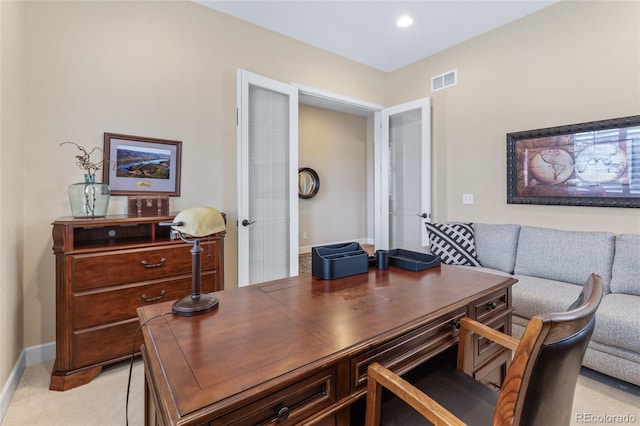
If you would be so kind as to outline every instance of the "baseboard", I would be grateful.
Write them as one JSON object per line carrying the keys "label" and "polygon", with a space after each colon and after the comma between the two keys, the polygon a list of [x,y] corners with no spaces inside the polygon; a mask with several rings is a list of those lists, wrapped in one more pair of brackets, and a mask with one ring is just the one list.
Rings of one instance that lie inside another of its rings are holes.
{"label": "baseboard", "polygon": [[0,394],[0,423],[7,411],[11,400],[26,366],[26,353],[24,349],[20,355],[5,384]]}
{"label": "baseboard", "polygon": [[39,345],[23,349],[18,358],[17,361],[0,393],[0,424],[4,417],[26,367],[32,365],[55,359],[55,342]]}
{"label": "baseboard", "polygon": [[26,352],[26,366],[28,366],[52,360],[54,360],[56,355],[56,346],[55,342],[51,342],[27,348],[22,352]]}

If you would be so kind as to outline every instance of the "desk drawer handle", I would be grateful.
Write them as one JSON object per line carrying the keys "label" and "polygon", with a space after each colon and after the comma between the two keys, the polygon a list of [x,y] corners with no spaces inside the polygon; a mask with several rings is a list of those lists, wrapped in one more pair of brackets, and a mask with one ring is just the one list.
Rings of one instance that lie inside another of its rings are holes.
{"label": "desk drawer handle", "polygon": [[141,297],[145,302],[153,302],[159,300],[164,297],[165,293],[166,294],[165,290],[162,290],[158,296],[154,297],[149,297],[145,294],[142,294]]}
{"label": "desk drawer handle", "polygon": [[279,422],[283,422],[287,420],[290,413],[290,411],[288,407],[284,406],[279,406],[276,410],[276,421]]}
{"label": "desk drawer handle", "polygon": [[156,268],[163,266],[166,261],[166,259],[165,258],[161,258],[159,262],[160,263],[151,264],[147,263],[147,261],[146,260],[142,260],[141,263],[144,267],[149,269]]}
{"label": "desk drawer handle", "polygon": [[460,320],[455,320],[450,323],[453,330],[458,330],[462,327],[461,326]]}
{"label": "desk drawer handle", "polygon": [[493,310],[497,308],[497,304],[494,300],[494,302],[488,303],[487,306],[490,310]]}

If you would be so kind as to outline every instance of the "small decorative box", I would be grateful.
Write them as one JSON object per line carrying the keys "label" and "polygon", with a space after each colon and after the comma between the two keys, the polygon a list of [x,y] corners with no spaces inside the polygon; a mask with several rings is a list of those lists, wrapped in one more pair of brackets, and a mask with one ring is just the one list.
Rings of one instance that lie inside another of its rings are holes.
{"label": "small decorative box", "polygon": [[165,216],[169,215],[169,196],[154,194],[146,194],[144,195],[136,195],[128,196],[128,217],[134,217]]}
{"label": "small decorative box", "polygon": [[321,279],[334,279],[367,272],[369,267],[368,255],[356,241],[349,243],[312,247],[312,275]]}
{"label": "small decorative box", "polygon": [[389,251],[390,265],[413,271],[421,271],[430,268],[440,266],[441,262],[441,258],[430,254],[422,253],[401,249],[394,249]]}

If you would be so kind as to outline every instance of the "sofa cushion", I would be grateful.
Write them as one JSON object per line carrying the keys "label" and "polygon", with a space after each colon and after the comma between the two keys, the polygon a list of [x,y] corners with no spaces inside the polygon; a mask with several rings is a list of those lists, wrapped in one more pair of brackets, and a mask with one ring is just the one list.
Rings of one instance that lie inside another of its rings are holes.
{"label": "sofa cushion", "polygon": [[640,386],[640,368],[638,368],[640,361],[640,355],[636,352],[621,349],[615,346],[605,345],[591,340],[583,360],[583,365],[589,368],[636,385]]}
{"label": "sofa cushion", "polygon": [[640,352],[640,321],[640,296],[636,296],[624,294],[616,294],[612,293],[606,295],[603,299],[596,313],[596,323],[592,339],[594,341],[626,349],[637,353]]}
{"label": "sofa cushion", "polygon": [[476,256],[476,253],[473,228],[471,224],[461,223],[439,224],[441,223],[425,223],[430,242],[430,252],[434,255],[439,256],[443,264],[458,265],[467,265],[480,266]]}
{"label": "sofa cushion", "polygon": [[640,296],[640,235],[634,234],[623,234],[617,236],[615,244],[615,254],[612,269],[612,273],[610,289],[612,293],[622,293]]}
{"label": "sofa cushion", "polygon": [[520,225],[512,224],[493,224],[473,223],[476,250],[478,260],[483,267],[494,269],[509,273],[513,273],[515,264],[516,254]]}
{"label": "sofa cushion", "polygon": [[514,315],[530,319],[537,314],[562,312],[566,311],[576,299],[582,290],[582,286],[551,280],[527,276],[517,275],[513,277],[519,280],[512,288],[512,295],[513,307],[515,308]]}
{"label": "sofa cushion", "polygon": [[615,237],[613,233],[605,232],[582,232],[523,226],[520,229],[514,274],[531,276],[581,285],[585,283],[591,273],[595,272],[602,278],[604,291],[609,292],[614,251]]}

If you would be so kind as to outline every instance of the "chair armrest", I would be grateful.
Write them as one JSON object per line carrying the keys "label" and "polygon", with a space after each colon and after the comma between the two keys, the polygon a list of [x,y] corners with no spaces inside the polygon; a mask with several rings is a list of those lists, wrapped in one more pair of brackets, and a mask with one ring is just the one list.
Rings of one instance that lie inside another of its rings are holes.
{"label": "chair armrest", "polygon": [[378,363],[372,363],[368,368],[367,408],[366,409],[366,426],[378,426],[380,418],[381,387],[385,387],[401,399],[407,403],[436,426],[443,425],[464,426],[466,424],[456,417],[445,408],[411,384]]}
{"label": "chair armrest", "polygon": [[513,337],[498,331],[481,323],[464,316],[460,321],[461,327],[492,341],[500,345],[513,351],[516,350],[519,343],[519,339]]}

